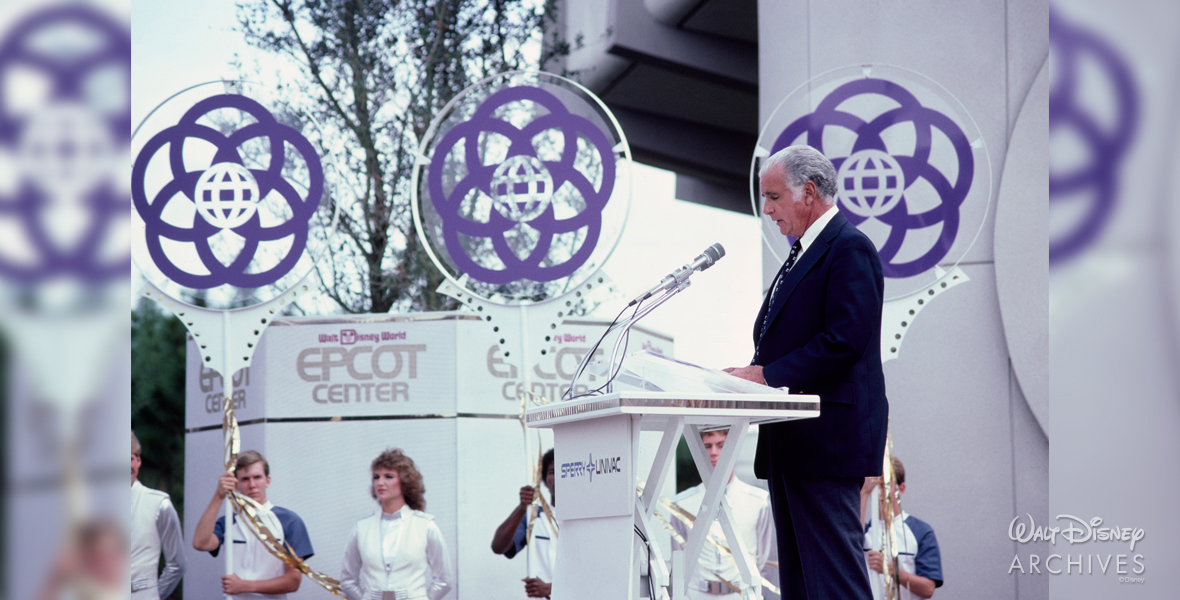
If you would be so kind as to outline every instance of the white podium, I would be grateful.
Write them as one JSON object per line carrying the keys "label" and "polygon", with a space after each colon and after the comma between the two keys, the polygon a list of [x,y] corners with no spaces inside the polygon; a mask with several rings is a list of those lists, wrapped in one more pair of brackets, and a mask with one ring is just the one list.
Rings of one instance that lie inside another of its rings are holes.
{"label": "white podium", "polygon": [[[761,598],[761,579],[750,556],[733,529],[733,519],[723,493],[751,424],[817,417],[821,410],[818,396],[793,394],[743,381],[722,373],[641,353],[630,358],[616,379],[615,392],[530,408],[525,416],[529,427],[552,428],[554,436],[557,509],[560,527],[553,596],[565,600],[612,598],[636,600],[647,597],[681,599],[713,521],[718,520],[737,563],[746,598]],[[653,516],[660,498],[656,497],[673,465],[677,443],[684,434],[706,490],[684,550],[674,552],[668,564],[655,543],[644,543],[659,526]],[[637,470],[640,431],[663,432],[652,468],[642,481]],[[715,470],[711,465],[700,437],[702,430],[731,429]]]}

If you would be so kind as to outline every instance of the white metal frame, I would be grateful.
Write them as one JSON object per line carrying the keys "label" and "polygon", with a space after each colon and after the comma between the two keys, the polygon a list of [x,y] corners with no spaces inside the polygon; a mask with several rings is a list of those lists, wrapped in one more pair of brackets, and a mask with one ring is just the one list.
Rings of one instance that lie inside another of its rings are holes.
{"label": "white metal frame", "polygon": [[[718,521],[739,570],[743,597],[761,598],[761,576],[736,532],[732,512],[723,495],[752,423],[818,417],[820,409],[819,396],[776,393],[760,394],[680,394],[665,392],[621,392],[533,408],[528,411],[528,426],[549,427],[559,424],[625,414],[633,419],[635,437],[643,430],[662,432],[657,452],[641,493],[635,498],[634,525],[649,539],[658,526],[655,517],[660,491],[671,471],[680,437],[684,436],[705,488],[703,499],[686,541],[684,550],[673,551],[668,565],[655,543],[651,548],[654,572],[650,573],[659,597],[672,600],[685,600],[686,586],[696,565],[713,521]],[[712,466],[701,438],[702,431],[729,427],[729,433],[716,467]],[[644,401],[628,404],[627,399]]]}

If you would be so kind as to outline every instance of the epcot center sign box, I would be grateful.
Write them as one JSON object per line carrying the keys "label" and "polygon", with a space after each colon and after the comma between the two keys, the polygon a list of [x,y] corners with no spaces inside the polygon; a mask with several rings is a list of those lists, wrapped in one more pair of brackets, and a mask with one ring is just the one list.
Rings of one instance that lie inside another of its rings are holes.
{"label": "epcot center sign box", "polygon": [[[275,319],[264,332],[250,367],[235,374],[233,403],[241,427],[242,449],[256,449],[269,459],[272,475],[270,500],[299,514],[307,525],[316,553],[307,563],[317,571],[336,577],[342,563],[345,542],[354,523],[375,508],[368,492],[369,462],[386,447],[400,447],[413,458],[425,478],[427,507],[444,534],[459,583],[459,598],[480,589],[516,589],[525,575],[524,560],[509,561],[486,550],[495,527],[517,501],[518,488],[528,482],[525,466],[537,457],[526,455],[519,417],[524,378],[497,343],[488,343],[480,318],[469,313],[445,313]],[[196,342],[189,340],[186,376],[186,494],[206,500],[222,467],[215,458],[222,448],[221,376],[203,364]],[[530,373],[533,393],[550,398],[559,398],[583,355],[587,353],[607,323],[590,319],[568,321],[552,333],[546,356]],[[223,565],[191,549],[185,583],[196,597],[218,585]],[[631,347],[672,356],[673,340],[650,329],[634,328]],[[319,587],[305,584],[291,598],[324,597]],[[654,456],[656,441],[643,438],[640,445],[645,456]],[[183,527],[190,532],[201,513],[188,510]],[[553,447],[548,431],[541,448]],[[531,440],[530,453],[537,453],[537,440]]]}

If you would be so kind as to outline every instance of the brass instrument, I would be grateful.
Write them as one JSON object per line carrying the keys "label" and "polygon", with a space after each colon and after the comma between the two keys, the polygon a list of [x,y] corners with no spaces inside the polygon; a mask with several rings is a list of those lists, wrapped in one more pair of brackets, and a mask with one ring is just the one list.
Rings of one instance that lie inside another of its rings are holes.
{"label": "brass instrument", "polygon": [[892,462],[892,446],[891,433],[887,425],[887,435],[883,460],[883,467],[878,499],[878,510],[883,526],[881,532],[881,550],[883,557],[884,592],[882,596],[884,600],[896,600],[900,598],[900,579],[897,575],[899,550],[894,524],[894,503],[897,498],[897,489]]}

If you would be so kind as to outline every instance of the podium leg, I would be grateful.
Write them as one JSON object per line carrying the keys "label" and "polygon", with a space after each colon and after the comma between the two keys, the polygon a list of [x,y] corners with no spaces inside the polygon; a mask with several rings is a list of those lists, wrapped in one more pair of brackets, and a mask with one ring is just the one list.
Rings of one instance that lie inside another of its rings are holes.
{"label": "podium leg", "polygon": [[747,437],[750,419],[737,419],[732,422],[716,468],[712,466],[700,437],[700,427],[693,425],[686,426],[685,438],[695,463],[705,485],[705,494],[686,542],[684,563],[695,565],[702,550],[712,522],[720,516],[722,528],[745,584],[746,588],[761,583],[754,580],[754,575],[749,566],[749,559],[737,536],[733,534],[732,516],[724,499],[724,493],[738,456],[738,452]]}
{"label": "podium leg", "polygon": [[668,421],[646,482],[642,497],[644,514],[646,518],[651,518],[655,511],[659,495],[675,458],[675,449],[684,429],[684,417],[671,417]]}
{"label": "podium leg", "polygon": [[688,579],[688,573],[685,572],[685,552],[682,550],[673,550],[671,560],[671,594],[672,600],[687,600],[685,585]]}

